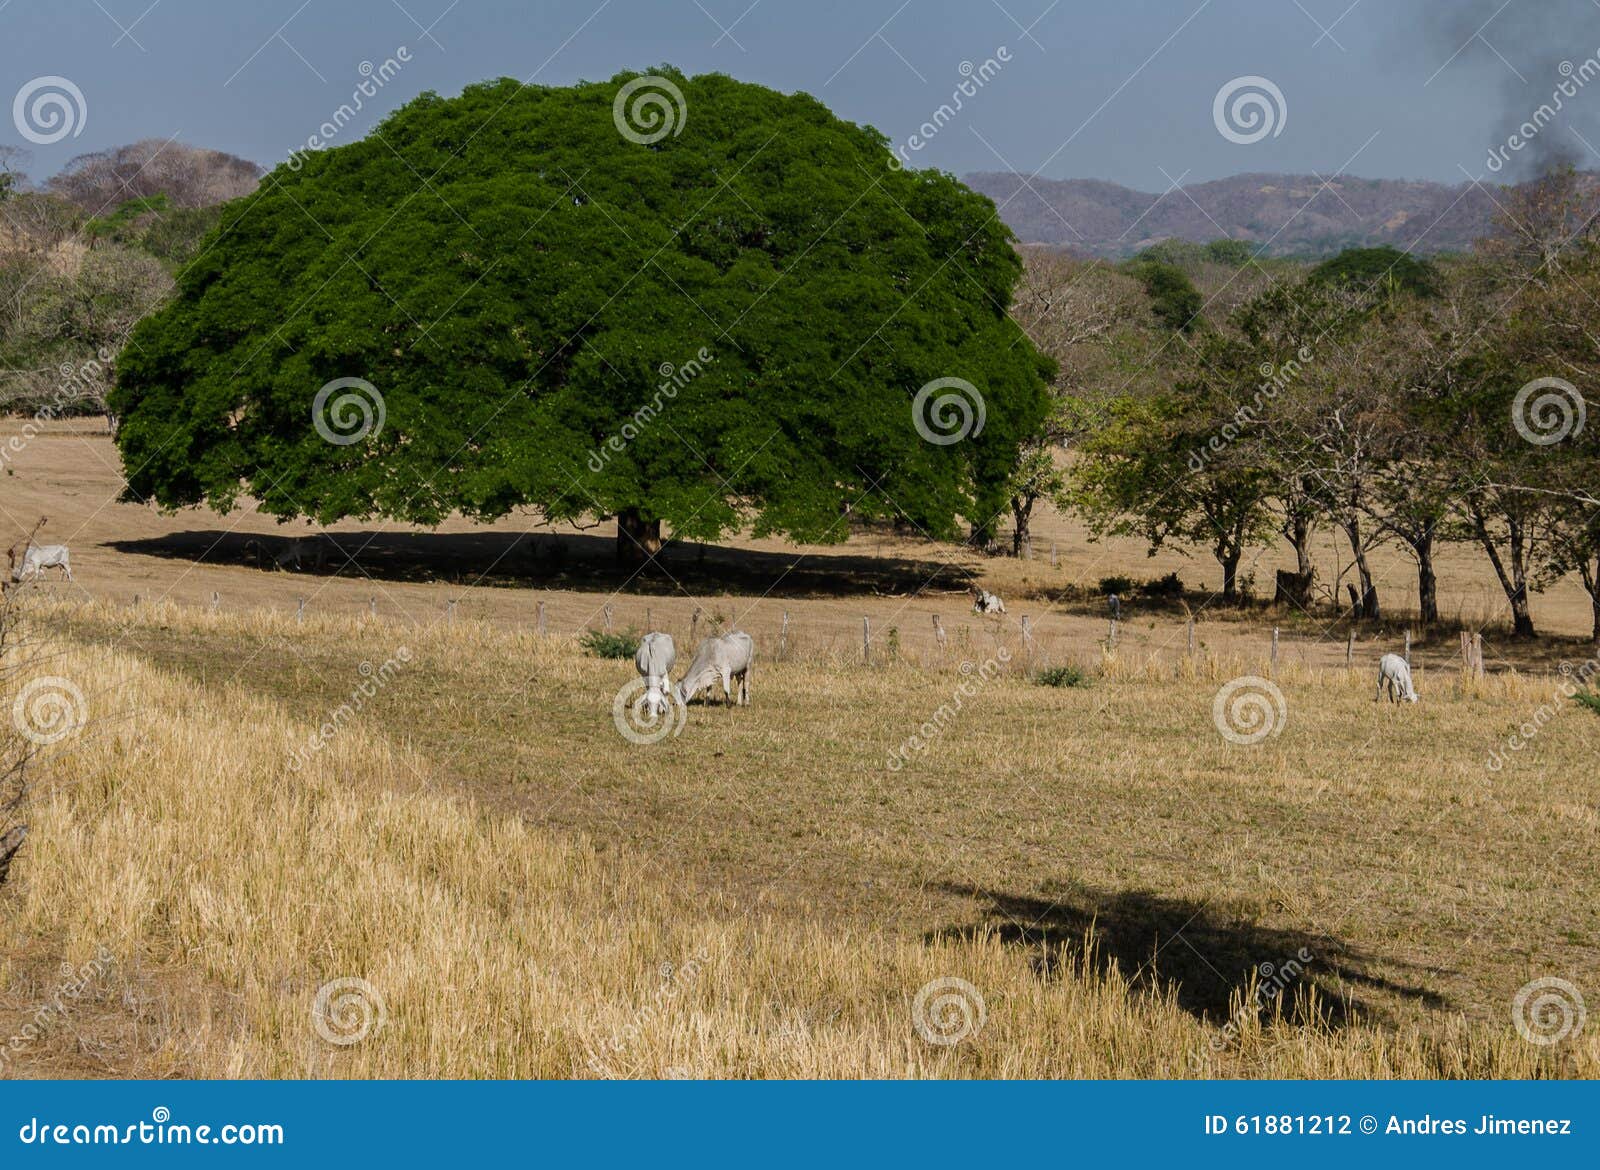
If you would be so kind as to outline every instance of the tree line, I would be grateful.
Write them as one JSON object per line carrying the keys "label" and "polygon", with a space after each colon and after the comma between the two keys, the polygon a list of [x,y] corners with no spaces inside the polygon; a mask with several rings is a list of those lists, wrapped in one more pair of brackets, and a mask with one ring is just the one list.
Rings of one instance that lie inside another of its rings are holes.
{"label": "tree line", "polygon": [[[1026,542],[1028,513],[1039,497],[1081,512],[1097,535],[1136,535],[1150,545],[1207,548],[1221,567],[1224,600],[1240,596],[1239,566],[1247,547],[1280,538],[1295,556],[1296,568],[1278,573],[1276,599],[1306,608],[1332,590],[1317,581],[1310,545],[1318,531],[1336,532],[1348,558],[1351,609],[1361,618],[1378,619],[1382,603],[1371,555],[1382,544],[1400,548],[1414,563],[1422,622],[1439,622],[1437,557],[1447,542],[1476,545],[1495,572],[1517,636],[1535,634],[1529,597],[1569,573],[1576,574],[1593,602],[1594,637],[1600,639],[1600,435],[1594,378],[1600,371],[1600,206],[1592,178],[1568,169],[1504,193],[1494,233],[1467,253],[1422,260],[1390,248],[1353,249],[1320,264],[1243,259],[1232,246],[1159,245],[1121,266],[1041,254],[1032,258],[1016,304],[1024,326],[1059,366],[1047,429],[1037,450],[1020,458],[1013,486],[1014,547]],[[1046,455],[1062,447],[1072,452],[1066,462]]]}

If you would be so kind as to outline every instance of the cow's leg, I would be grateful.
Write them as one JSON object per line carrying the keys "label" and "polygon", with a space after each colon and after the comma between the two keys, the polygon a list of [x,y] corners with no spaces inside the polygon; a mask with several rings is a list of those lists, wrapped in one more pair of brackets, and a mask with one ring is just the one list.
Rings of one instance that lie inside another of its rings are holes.
{"label": "cow's leg", "polygon": [[718,671],[724,694],[725,705],[732,704],[732,697],[730,685],[730,674],[725,668]]}

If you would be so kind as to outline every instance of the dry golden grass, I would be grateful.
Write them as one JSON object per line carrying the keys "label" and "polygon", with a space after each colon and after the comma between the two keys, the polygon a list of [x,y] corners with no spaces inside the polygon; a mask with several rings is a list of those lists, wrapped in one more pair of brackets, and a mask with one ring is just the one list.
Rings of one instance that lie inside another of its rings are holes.
{"label": "dry golden grass", "polygon": [[[128,1075],[299,1076],[1596,1076],[1600,1060],[1593,1030],[1551,1050],[1525,1044],[1509,1026],[1510,995],[1530,976],[1557,973],[1593,985],[1596,831],[1591,768],[1600,722],[1564,714],[1488,786],[1470,776],[1478,750],[1550,689],[1548,680],[1422,678],[1423,706],[1373,708],[1366,677],[1288,667],[1280,674],[1291,716],[1281,735],[1253,749],[1223,743],[1209,724],[1215,682],[1255,663],[1210,660],[1185,669],[1118,656],[1087,690],[1048,691],[1007,675],[984,688],[936,747],[895,773],[883,758],[969,675],[813,661],[761,665],[750,710],[696,709],[681,737],[647,748],[625,743],[610,724],[610,698],[632,666],[581,658],[572,644],[466,622],[423,630],[346,620],[95,606],[40,614],[71,638],[40,670],[73,679],[87,695],[91,724],[42,759],[29,843],[0,899],[4,931],[22,944],[0,966],[0,1040],[31,1016],[59,961],[80,964],[104,948],[118,964],[63,1024],[13,1051],[7,1069]],[[1137,973],[1139,928],[1195,904],[1202,910],[1179,946],[1283,965],[1299,943],[1315,952],[1287,1019],[1240,1011],[1255,977],[1228,970],[1221,1009],[1187,987]],[[1096,944],[1084,947],[1083,918],[958,922],[959,894],[919,901],[943,876],[1013,898],[1005,907],[1087,905],[1064,878],[1102,891]],[[952,975],[979,989],[988,1015],[981,1031],[948,1048],[926,1042],[912,1024],[918,989]],[[365,978],[385,1003],[386,1023],[350,1047],[328,1044],[313,1027],[312,999],[329,979]],[[290,749],[402,642],[414,657],[327,745],[291,770]],[[879,896],[827,887],[903,883]]]}

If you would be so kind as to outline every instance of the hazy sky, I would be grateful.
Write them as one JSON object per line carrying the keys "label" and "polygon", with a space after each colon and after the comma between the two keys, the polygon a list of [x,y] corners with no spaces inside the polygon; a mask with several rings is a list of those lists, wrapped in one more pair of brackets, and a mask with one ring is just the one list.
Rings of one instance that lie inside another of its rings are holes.
{"label": "hazy sky", "polygon": [[[146,137],[177,138],[276,164],[350,98],[364,62],[379,64],[405,45],[411,57],[346,135],[354,136],[422,90],[454,94],[469,82],[501,75],[556,85],[668,62],[690,73],[719,71],[786,91],[808,90],[848,119],[873,124],[902,145],[952,95],[966,64],[1010,56],[957,116],[911,155],[914,163],[956,171],[1015,169],[1052,178],[1105,178],[1148,190],[1254,170],[1458,180],[1485,175],[1487,153],[1555,91],[1561,60],[1578,66],[1600,48],[1600,7],[1561,0],[1142,0],[537,0],[0,0],[0,142],[29,148],[31,174],[45,176],[76,154]],[[65,77],[83,94],[81,133],[52,144],[32,145],[17,130],[13,97],[39,77]],[[1234,78],[1265,77],[1283,94],[1277,131],[1256,142],[1232,142],[1215,125],[1213,99]],[[1545,132],[1597,167],[1580,121]],[[1599,80],[1569,101],[1574,120],[1600,105]]]}

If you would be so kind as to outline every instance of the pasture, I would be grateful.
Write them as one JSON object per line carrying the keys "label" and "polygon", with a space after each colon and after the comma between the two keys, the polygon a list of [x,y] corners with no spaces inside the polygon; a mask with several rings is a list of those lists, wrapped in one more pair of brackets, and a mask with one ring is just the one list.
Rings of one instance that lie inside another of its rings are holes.
{"label": "pasture", "polygon": [[[109,499],[116,465],[103,436],[64,433],[36,439],[15,462],[4,503],[15,523],[53,499],[49,535],[72,544],[77,578],[26,594],[26,623],[50,645],[37,671],[73,680],[86,697],[83,734],[40,756],[29,840],[0,905],[17,950],[0,965],[0,1038],[19,1035],[62,978],[103,954],[115,960],[34,1039],[7,1048],[7,1071],[23,1075],[902,1076],[1595,1076],[1600,1062],[1594,1029],[1548,1048],[1521,1039],[1511,1020],[1518,990],[1539,977],[1590,985],[1600,944],[1600,815],[1592,788],[1600,722],[1563,698],[1541,664],[1592,654],[1577,641],[1518,648],[1489,634],[1491,672],[1480,681],[1460,671],[1453,633],[1415,646],[1420,705],[1374,704],[1374,662],[1402,630],[1361,630],[1356,671],[1345,671],[1343,630],[1272,614],[1199,612],[1197,654],[1187,655],[1182,613],[1133,606],[1113,652],[1092,586],[1100,574],[1151,570],[1131,545],[1090,546],[1053,516],[1064,564],[988,560],[902,537],[865,533],[840,549],[673,554],[693,581],[728,557],[737,589],[699,595],[661,579],[622,595],[575,587],[581,564],[520,563],[541,589],[490,562],[483,583],[425,581],[430,542],[489,549],[503,533],[379,534],[371,564],[324,575],[270,572],[228,558],[245,535],[277,529],[252,514],[167,516]],[[610,709],[633,664],[585,656],[573,636],[611,605],[616,628],[650,622],[679,641],[735,622],[758,640],[751,708],[695,704],[680,734],[643,746],[619,736]],[[1284,623],[1275,734],[1246,745],[1220,734],[1213,698],[1234,677],[1267,674],[1267,628]],[[380,993],[382,1025],[350,1047],[317,1043],[310,1008],[318,989],[339,978],[361,978]],[[1031,612],[1037,662],[1079,665],[1087,686],[1041,687],[1029,678],[1017,620]],[[1005,622],[976,617],[957,589],[973,576],[1015,600]],[[918,1007],[920,990],[952,977],[977,989],[982,1027],[970,1002]],[[1582,630],[1583,601],[1557,594],[1535,608],[1546,626]],[[915,1023],[943,1010],[959,1043],[929,1042]],[[1520,751],[1507,738],[1543,708],[1556,712]],[[929,614],[943,613],[949,641],[939,652]],[[803,566],[754,582],[779,556]],[[793,620],[778,662],[782,613]]]}

